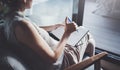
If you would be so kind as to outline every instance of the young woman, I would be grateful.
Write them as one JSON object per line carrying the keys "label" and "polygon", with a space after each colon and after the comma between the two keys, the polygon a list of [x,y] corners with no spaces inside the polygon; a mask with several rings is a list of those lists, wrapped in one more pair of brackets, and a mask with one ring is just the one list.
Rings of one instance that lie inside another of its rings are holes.
{"label": "young woman", "polygon": [[[71,24],[68,23],[68,19],[66,16],[65,23],[66,24],[58,24],[50,26],[43,27],[39,27],[37,26],[31,21],[27,19],[26,18],[23,13],[24,13],[25,9],[27,9],[31,8],[32,4],[32,0],[1,0],[1,3],[5,6],[7,6],[7,13],[5,13],[4,18],[5,22],[4,23],[4,28],[5,36],[8,42],[9,42],[18,46],[22,46],[21,45],[27,48],[31,48],[36,54],[38,54],[39,59],[38,64],[36,62],[35,65],[36,65],[40,68],[38,69],[33,68],[32,70],[61,70],[70,65],[80,62],[82,58],[80,51],[79,46],[77,47],[79,48],[74,48],[69,45],[66,45],[68,39],[71,34],[71,33],[75,31],[77,26],[76,27],[76,23],[72,22]],[[65,30],[63,35],[59,42],[50,37],[47,31],[50,31],[55,29],[61,26],[64,26],[64,30]],[[28,55],[33,58],[28,58],[31,59],[35,58],[36,55],[28,54]],[[26,53],[29,50],[25,49],[24,49]],[[21,47],[16,47],[19,48]],[[85,46],[84,49],[86,48]]]}

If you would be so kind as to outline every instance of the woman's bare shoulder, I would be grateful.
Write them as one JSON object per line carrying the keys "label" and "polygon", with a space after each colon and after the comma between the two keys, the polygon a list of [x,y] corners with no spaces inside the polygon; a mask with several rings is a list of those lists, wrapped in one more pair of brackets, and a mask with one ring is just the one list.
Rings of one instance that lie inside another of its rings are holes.
{"label": "woman's bare shoulder", "polygon": [[33,27],[32,23],[30,21],[24,20],[19,20],[21,21],[16,21],[15,24],[15,28],[23,28],[21,29],[29,28]]}
{"label": "woman's bare shoulder", "polygon": [[15,30],[15,34],[18,41],[29,46],[30,46],[34,44],[34,45],[37,43],[33,42],[35,43],[31,42],[36,39],[38,36],[39,35],[35,36],[34,34],[38,34],[37,33],[33,25],[31,24],[33,23],[29,23],[31,22],[24,20],[20,20],[22,21],[17,21],[15,25],[15,29],[13,30]]}

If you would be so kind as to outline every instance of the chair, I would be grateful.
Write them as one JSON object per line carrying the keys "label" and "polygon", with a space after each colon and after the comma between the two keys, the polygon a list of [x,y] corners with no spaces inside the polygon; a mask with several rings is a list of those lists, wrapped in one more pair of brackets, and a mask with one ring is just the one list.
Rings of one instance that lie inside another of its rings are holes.
{"label": "chair", "polygon": [[[31,66],[34,64],[28,64],[30,63],[26,64],[25,61],[21,61],[24,60],[20,57],[23,55],[15,55],[17,54],[13,52],[14,50],[8,47],[10,46],[14,46],[6,42],[3,34],[3,29],[4,28],[0,27],[0,69],[3,70],[34,70],[30,68],[32,67]],[[63,69],[66,70],[82,70],[88,67],[93,64],[95,64],[95,70],[100,70],[100,61],[103,57],[107,55],[107,53],[105,52],[101,52],[103,53],[100,53],[89,58],[84,60],[81,62],[77,64],[72,65],[67,68]],[[35,70],[39,70],[36,68],[38,67],[37,65]],[[35,61],[33,60],[32,60],[33,62]],[[32,55],[31,53],[30,55]]]}
{"label": "chair", "polygon": [[66,70],[82,70],[88,67],[93,64],[97,64],[99,66],[95,66],[94,70],[100,70],[101,68],[100,64],[100,60],[107,55],[107,52],[102,52],[89,58],[84,60],[81,62],[77,64],[72,65],[65,69]]}

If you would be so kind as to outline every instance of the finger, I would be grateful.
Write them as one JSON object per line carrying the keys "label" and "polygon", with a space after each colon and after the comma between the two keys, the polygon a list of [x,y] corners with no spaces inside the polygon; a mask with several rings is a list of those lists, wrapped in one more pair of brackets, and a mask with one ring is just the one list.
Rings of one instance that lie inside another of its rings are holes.
{"label": "finger", "polygon": [[66,17],[65,20],[65,24],[69,23],[68,22],[68,17]]}
{"label": "finger", "polygon": [[79,26],[73,21],[72,23],[77,26]]}
{"label": "finger", "polygon": [[76,30],[78,27],[78,25],[73,21],[74,26],[75,24]]}

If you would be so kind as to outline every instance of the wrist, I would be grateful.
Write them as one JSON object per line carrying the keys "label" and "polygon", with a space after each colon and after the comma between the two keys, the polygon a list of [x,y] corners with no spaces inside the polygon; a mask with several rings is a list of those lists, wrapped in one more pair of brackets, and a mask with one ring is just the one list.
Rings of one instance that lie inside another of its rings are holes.
{"label": "wrist", "polygon": [[72,32],[66,31],[64,32],[65,36],[70,36],[72,34],[70,33]]}

